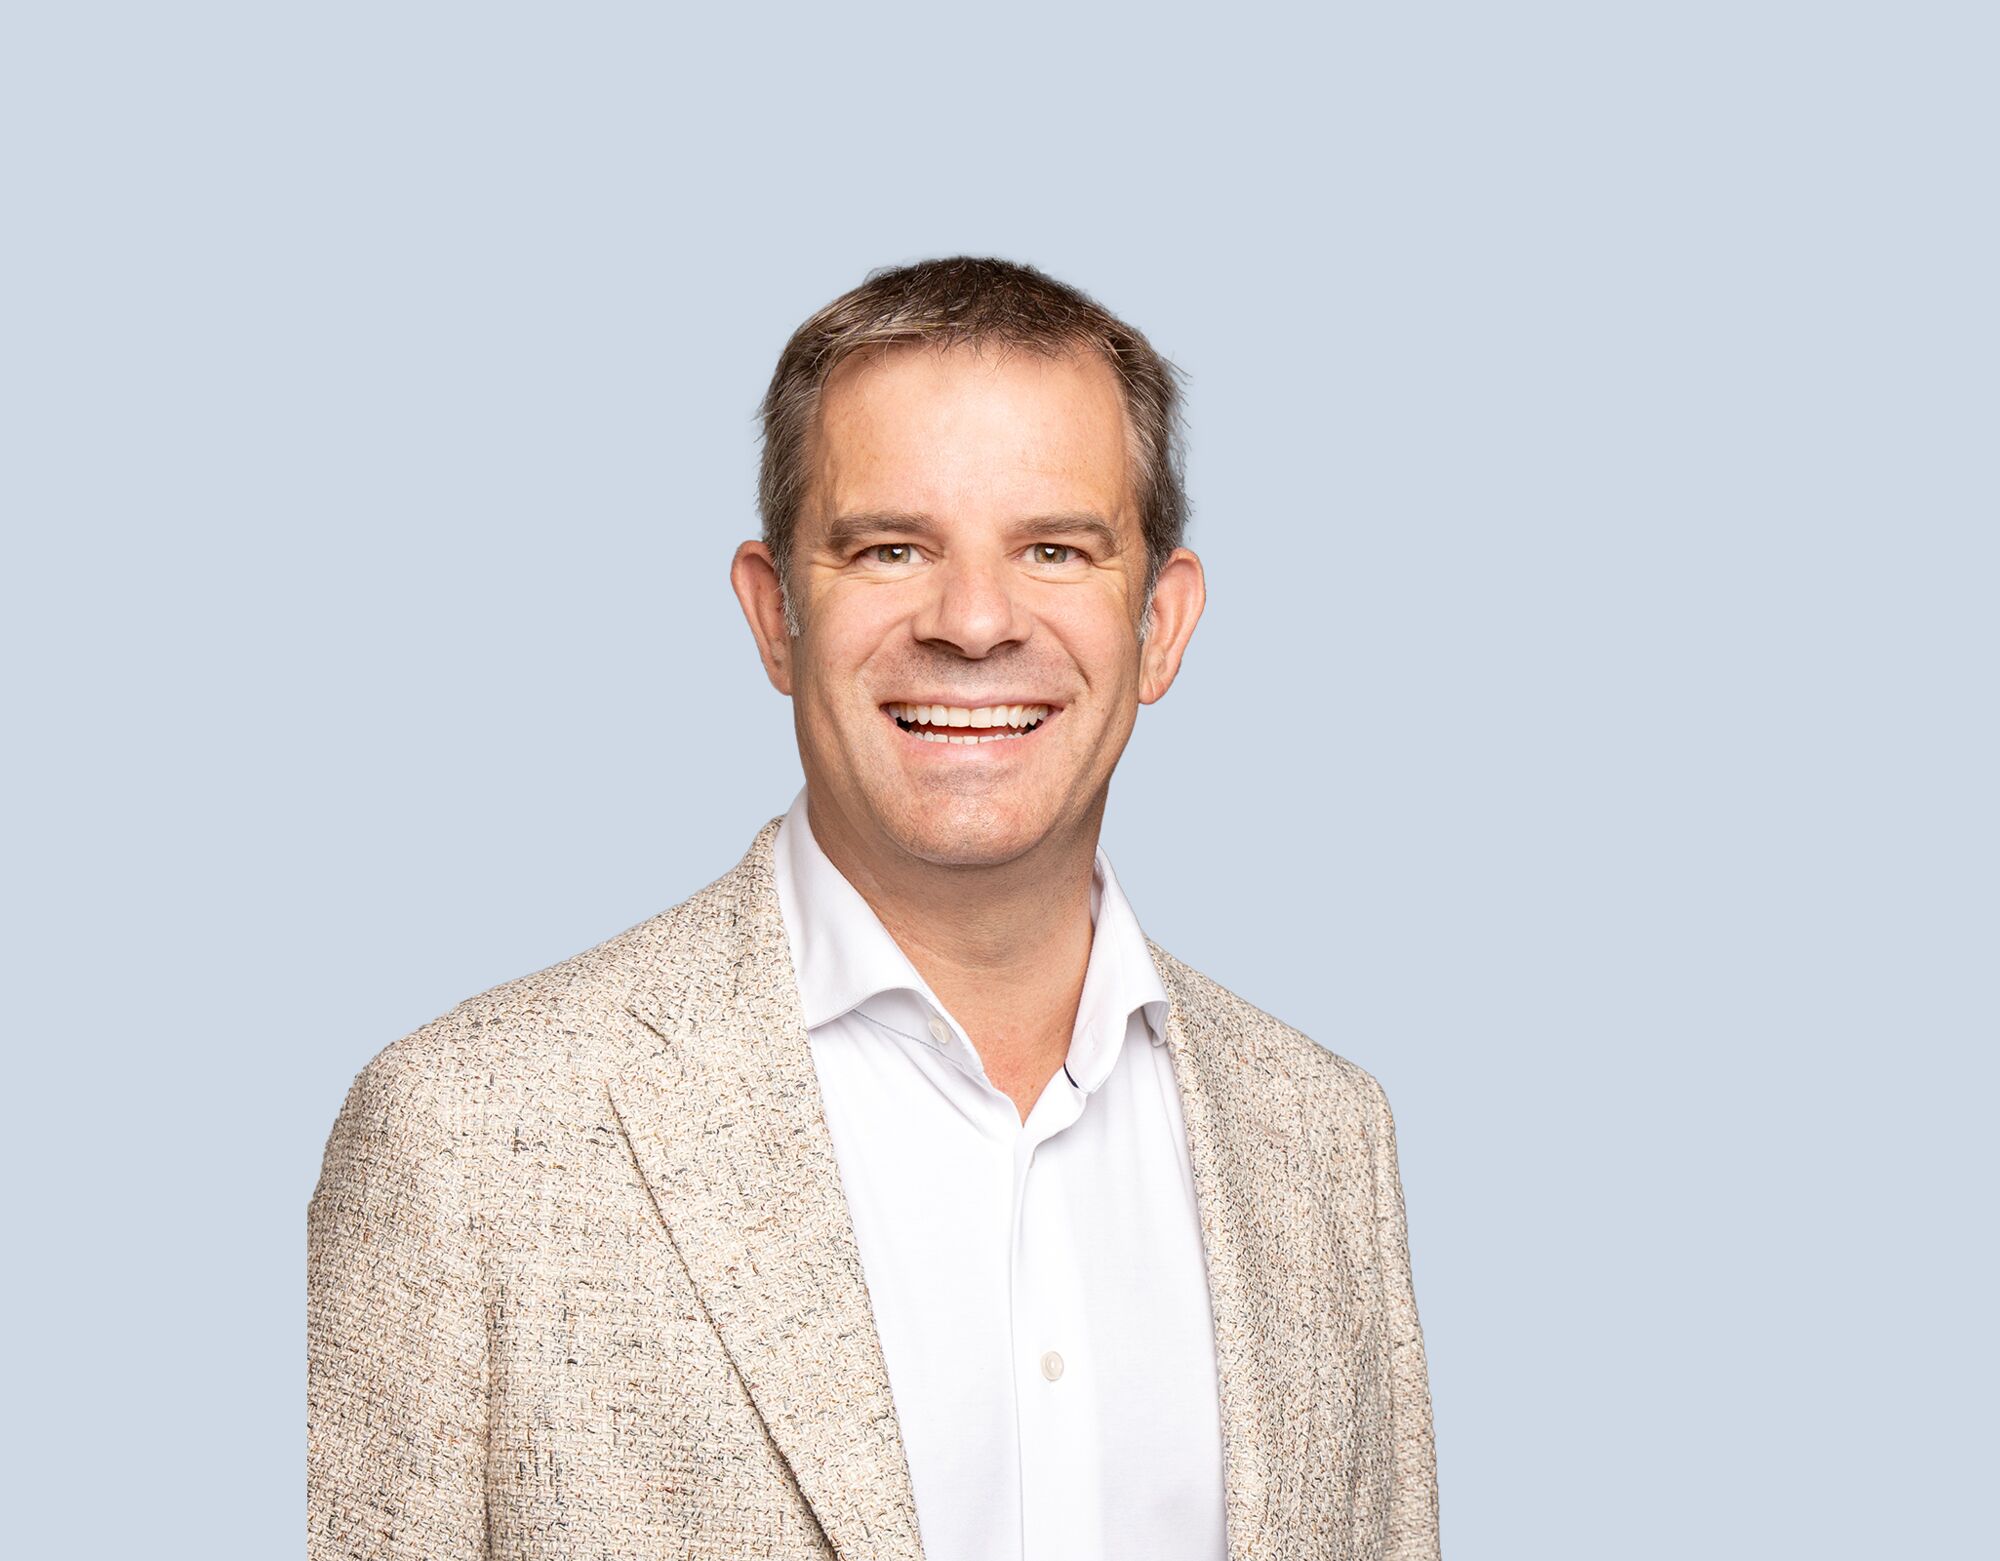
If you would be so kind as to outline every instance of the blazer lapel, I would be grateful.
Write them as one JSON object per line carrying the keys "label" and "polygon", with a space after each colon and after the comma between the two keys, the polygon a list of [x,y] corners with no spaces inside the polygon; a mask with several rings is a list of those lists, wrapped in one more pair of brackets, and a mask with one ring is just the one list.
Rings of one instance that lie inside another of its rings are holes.
{"label": "blazer lapel", "polygon": [[762,828],[739,865],[687,904],[628,1005],[632,1048],[607,1085],[639,1164],[688,1273],[755,1405],[836,1552],[845,1561],[919,1561],[921,1554],[912,1487],[856,1242],[821,1101],[771,871],[776,817]]}
{"label": "blazer lapel", "polygon": [[1226,1528],[1230,1561],[1289,1552],[1304,1488],[1339,1482],[1339,1449],[1312,1446],[1307,1415],[1325,1380],[1346,1380],[1339,1329],[1327,1329],[1303,1274],[1316,1260],[1301,1214],[1310,1207],[1314,1170],[1305,1160],[1303,1085],[1293,1069],[1271,1065],[1219,1015],[1200,977],[1147,939],[1170,998],[1165,1034],[1182,1101],[1215,1328],[1225,1469]]}

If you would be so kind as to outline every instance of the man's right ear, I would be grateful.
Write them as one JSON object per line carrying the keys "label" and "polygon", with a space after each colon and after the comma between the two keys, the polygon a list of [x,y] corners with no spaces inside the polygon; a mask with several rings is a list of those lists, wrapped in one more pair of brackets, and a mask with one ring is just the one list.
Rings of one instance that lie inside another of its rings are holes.
{"label": "man's right ear", "polygon": [[761,540],[743,541],[733,556],[729,578],[755,638],[767,676],[778,691],[790,697],[793,692],[790,636],[787,631],[781,586],[769,549]]}

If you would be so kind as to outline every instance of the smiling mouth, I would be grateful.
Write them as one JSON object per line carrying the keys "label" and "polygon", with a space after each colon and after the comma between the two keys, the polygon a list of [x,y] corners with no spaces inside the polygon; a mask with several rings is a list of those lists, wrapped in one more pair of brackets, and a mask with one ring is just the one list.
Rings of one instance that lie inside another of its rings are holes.
{"label": "smiling mouth", "polygon": [[894,703],[882,707],[902,730],[929,742],[971,745],[1020,740],[1036,730],[1058,707],[1045,704],[1021,704],[972,707]]}

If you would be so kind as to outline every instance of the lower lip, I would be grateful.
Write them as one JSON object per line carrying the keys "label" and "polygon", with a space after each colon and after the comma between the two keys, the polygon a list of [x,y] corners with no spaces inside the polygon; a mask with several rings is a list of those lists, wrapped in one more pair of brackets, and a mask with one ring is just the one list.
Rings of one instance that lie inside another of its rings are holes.
{"label": "lower lip", "polygon": [[[884,712],[892,727],[911,749],[930,755],[956,760],[991,759],[1007,754],[1015,754],[1026,748],[1059,712],[1052,709],[1034,728],[1014,737],[993,737],[989,740],[967,743],[941,741],[924,737],[897,724],[894,717]],[[952,728],[953,735],[988,735],[994,728]]]}

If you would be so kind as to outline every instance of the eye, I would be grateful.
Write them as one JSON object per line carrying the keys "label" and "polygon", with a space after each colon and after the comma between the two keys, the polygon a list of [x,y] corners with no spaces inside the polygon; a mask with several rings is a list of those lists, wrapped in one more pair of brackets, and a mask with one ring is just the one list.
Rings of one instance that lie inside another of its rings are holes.
{"label": "eye", "polygon": [[893,565],[907,563],[914,557],[913,545],[905,543],[885,543],[872,545],[862,550],[858,556],[869,562]]}
{"label": "eye", "polygon": [[[1068,563],[1082,556],[1081,549],[1069,544],[1042,543],[1032,545],[1031,551],[1036,562],[1041,563],[1059,564]],[[1065,557],[1051,557],[1052,554],[1069,555]]]}

